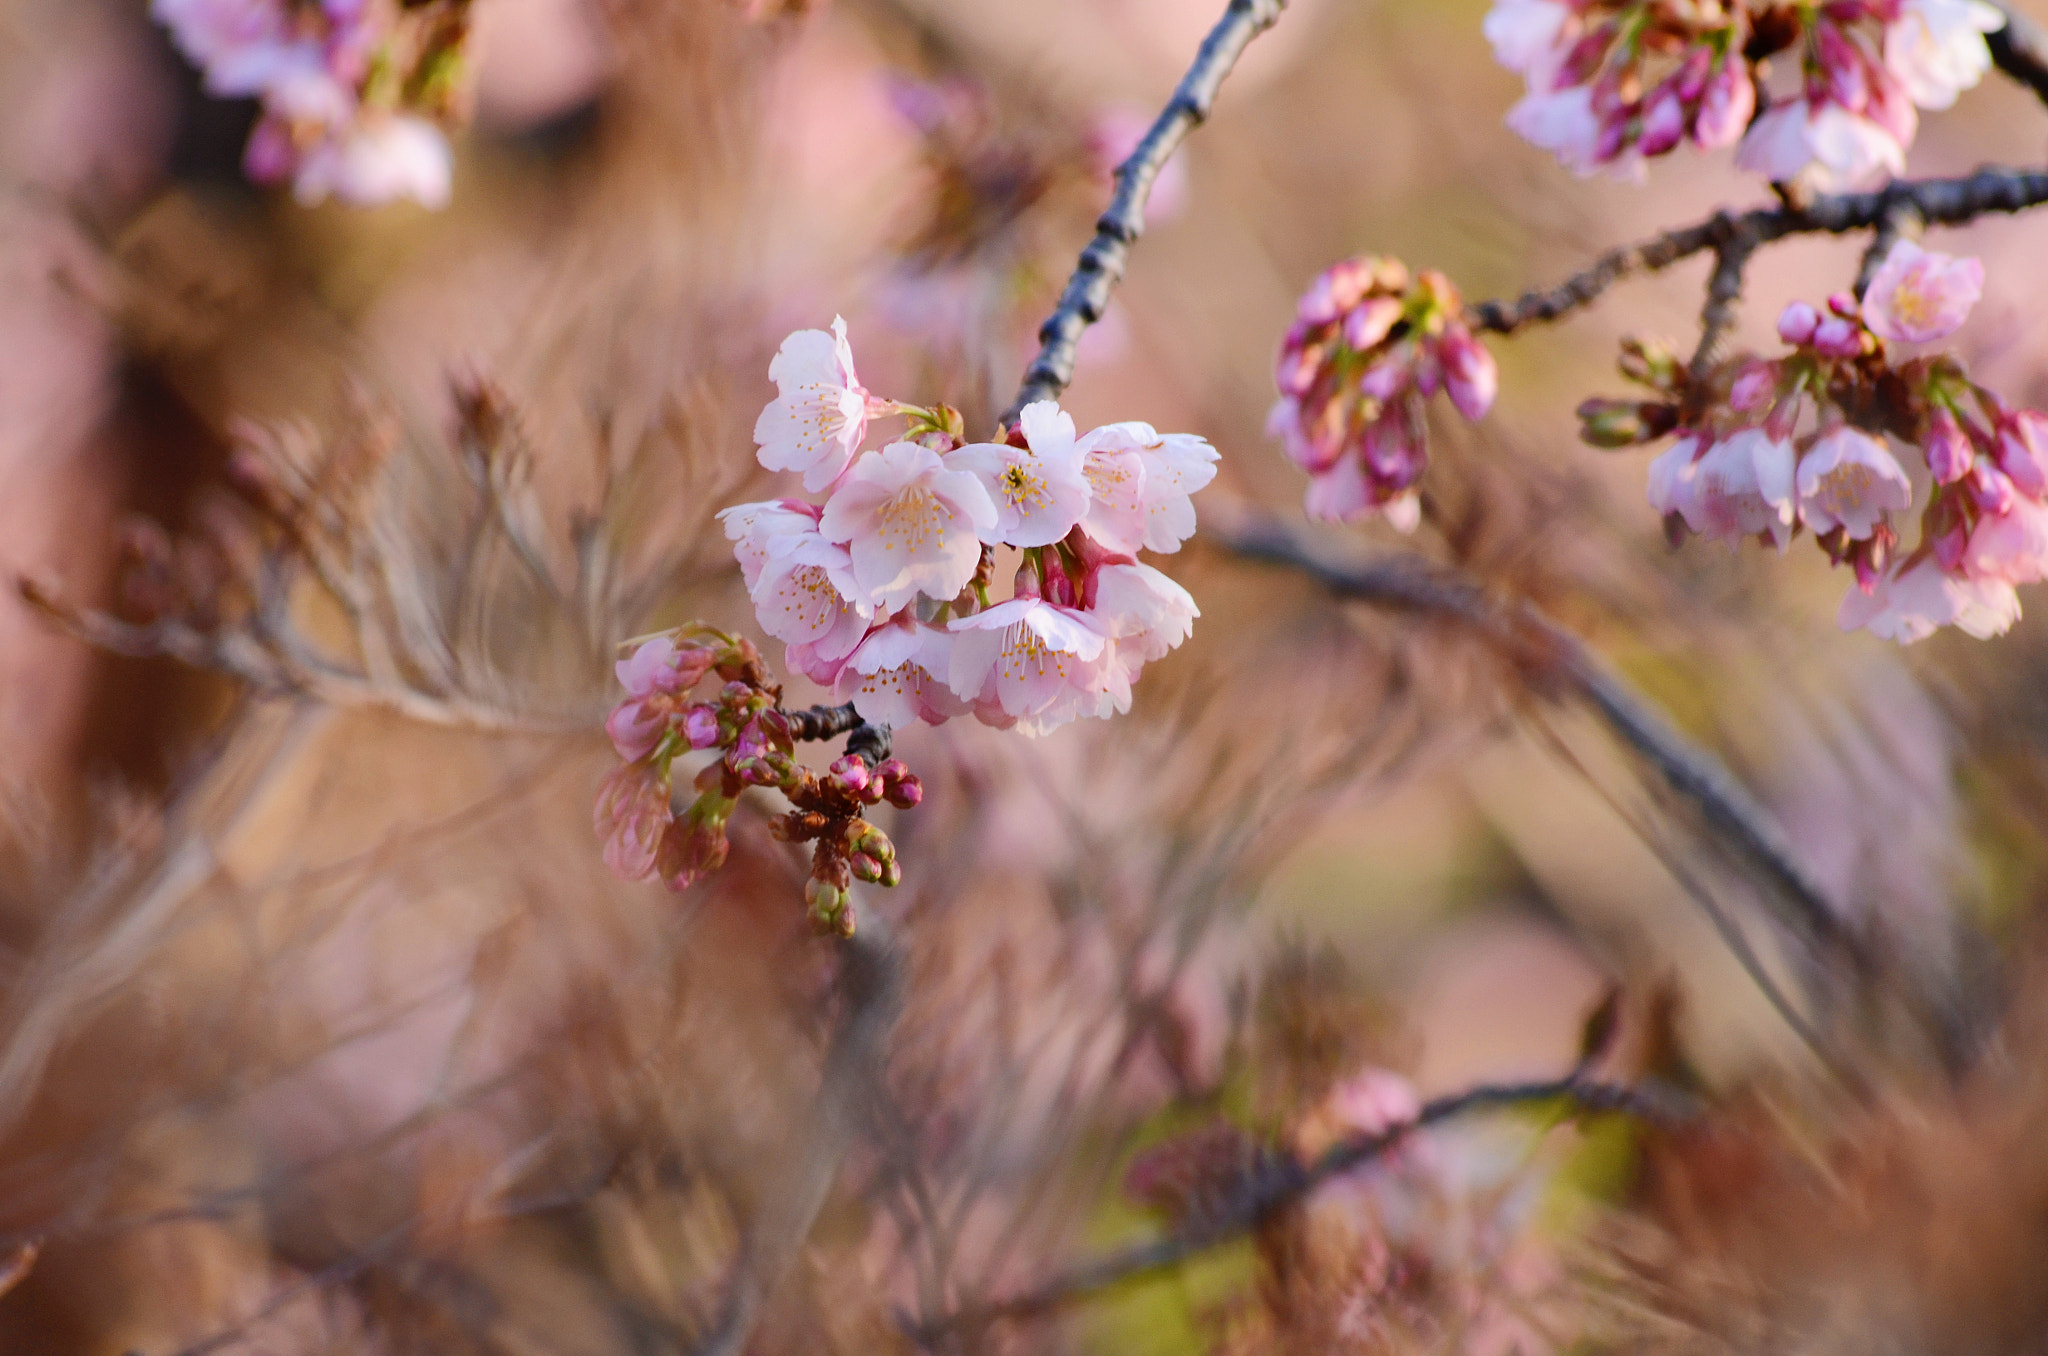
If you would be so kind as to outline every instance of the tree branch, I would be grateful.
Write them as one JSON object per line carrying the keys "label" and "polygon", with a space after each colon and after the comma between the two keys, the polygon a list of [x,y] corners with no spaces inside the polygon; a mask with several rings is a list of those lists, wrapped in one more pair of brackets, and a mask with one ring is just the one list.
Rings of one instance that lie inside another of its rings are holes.
{"label": "tree branch", "polygon": [[2007,22],[2002,29],[1986,36],[1995,67],[2013,80],[2031,90],[2044,102],[2048,102],[2048,34],[2032,20],[2020,14],[2005,0],[1991,0],[2004,14]]}
{"label": "tree branch", "polygon": [[1211,30],[1171,99],[1140,143],[1115,172],[1115,187],[1110,205],[1098,221],[1095,237],[1084,249],[1054,311],[1040,329],[1041,350],[1028,368],[1017,396],[1001,417],[1001,423],[1013,426],[1025,405],[1060,395],[1072,380],[1079,338],[1089,325],[1100,319],[1112,289],[1124,274],[1130,248],[1144,231],[1144,210],[1157,174],[1192,129],[1207,118],[1221,84],[1251,40],[1278,20],[1286,0],[1231,0],[1223,17]]}
{"label": "tree branch", "polygon": [[1023,1294],[948,1314],[911,1327],[913,1336],[925,1346],[960,1329],[980,1329],[994,1321],[1033,1316],[1126,1281],[1168,1269],[1205,1250],[1256,1230],[1327,1180],[1382,1157],[1419,1129],[1472,1112],[1568,1099],[1582,1112],[1624,1112],[1660,1122],[1674,1119],[1673,1110],[1661,1099],[1628,1087],[1583,1081],[1577,1073],[1561,1079],[1520,1084],[1484,1085],[1426,1103],[1414,1119],[1379,1133],[1345,1138],[1308,1164],[1277,1156],[1247,1176],[1234,1199],[1172,1233],[1076,1267]]}
{"label": "tree branch", "polygon": [[1393,608],[1447,617],[1475,630],[1517,665],[1539,693],[1565,692],[1585,702],[1616,735],[1657,771],[1669,789],[1698,810],[1706,823],[1770,889],[1765,897],[1780,902],[1779,915],[1810,945],[1854,957],[1861,950],[1772,817],[1709,752],[1686,739],[1649,703],[1598,660],[1582,641],[1530,604],[1499,601],[1468,577],[1411,559],[1341,562],[1323,555],[1276,518],[1247,518],[1239,523],[1210,524],[1215,536],[1238,555],[1299,570],[1341,596]]}
{"label": "tree branch", "polygon": [[1616,283],[1635,275],[1660,271],[1697,254],[1720,249],[1728,238],[1749,239],[1753,248],[1789,237],[1810,234],[1841,234],[1876,228],[1894,214],[1911,208],[1928,225],[1959,225],[1993,213],[2015,213],[2048,203],[2048,172],[1985,168],[1961,178],[1899,181],[1873,192],[1819,197],[1802,206],[1785,204],[1751,210],[1736,217],[1723,212],[1706,221],[1608,252],[1580,273],[1551,289],[1529,291],[1513,302],[1492,299],[1469,308],[1466,320],[1475,328],[1508,336],[1529,324],[1558,320],[1590,305]]}

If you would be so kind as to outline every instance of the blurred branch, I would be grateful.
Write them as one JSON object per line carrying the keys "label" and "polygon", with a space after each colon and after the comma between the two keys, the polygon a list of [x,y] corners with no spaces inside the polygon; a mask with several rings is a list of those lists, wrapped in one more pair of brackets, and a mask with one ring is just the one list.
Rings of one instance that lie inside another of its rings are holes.
{"label": "blurred branch", "polygon": [[2006,0],[1992,0],[1993,5],[2005,15],[2006,23],[2002,29],[1986,36],[1995,67],[2013,80],[2031,90],[2044,102],[2048,102],[2048,34],[2032,20],[2016,11]]}
{"label": "blurred branch", "polygon": [[1724,216],[1715,220],[1730,226],[1725,236],[1714,248],[1715,266],[1710,276],[1701,318],[1701,336],[1689,364],[1690,373],[1695,379],[1703,377],[1717,360],[1724,340],[1735,324],[1737,306],[1740,300],[1746,267],[1757,246],[1757,241]]}
{"label": "blurred branch", "polygon": [[825,1201],[841,1161],[860,1127],[871,1121],[871,1101],[878,1096],[885,1074],[887,1039],[903,1006],[903,956],[876,919],[869,917],[860,932],[840,944],[839,986],[844,1010],[825,1057],[823,1075],[793,1172],[774,1186],[748,1229],[714,1329],[696,1349],[696,1356],[735,1356],[744,1349],[762,1306],[795,1259]]}
{"label": "blurred branch", "polygon": [[1812,944],[1854,957],[1858,947],[1776,823],[1712,754],[1688,740],[1651,704],[1599,661],[1580,639],[1528,603],[1497,599],[1467,576],[1408,557],[1359,562],[1332,560],[1279,520],[1246,513],[1209,529],[1227,548],[1246,558],[1286,566],[1308,575],[1338,595],[1382,606],[1451,618],[1481,634],[1519,668],[1535,690],[1551,695],[1564,691],[1586,702],[1610,729],[1658,772],[1670,790],[1697,808],[1707,823],[1769,887],[1765,897],[1782,902],[1785,921]]}
{"label": "blurred branch", "polygon": [[1209,33],[1169,102],[1130,156],[1116,169],[1112,200],[1097,224],[1096,235],[1083,251],[1054,311],[1040,328],[1041,349],[1026,371],[1022,386],[1000,422],[1013,426],[1025,405],[1060,395],[1073,379],[1078,342],[1086,327],[1100,319],[1112,289],[1125,272],[1130,248],[1144,231],[1144,210],[1157,175],[1191,130],[1207,118],[1221,84],[1251,40],[1277,22],[1287,0],[1231,0],[1224,15]]}
{"label": "blurred branch", "polygon": [[1928,225],[1959,225],[1993,213],[2017,213],[2048,203],[2048,172],[1987,168],[1959,178],[1897,181],[1873,192],[1824,196],[1802,204],[1789,202],[1736,215],[1723,212],[1706,221],[1604,254],[1588,268],[1552,289],[1529,291],[1513,302],[1492,299],[1469,308],[1467,319],[1476,328],[1508,336],[1533,323],[1555,321],[1588,306],[1618,282],[1638,274],[1654,273],[1705,251],[1723,252],[1727,240],[1749,240],[1751,249],[1799,234],[1842,234],[1879,227],[1895,214],[1910,208]]}
{"label": "blurred branch", "polygon": [[24,577],[15,581],[22,601],[59,628],[102,651],[135,658],[167,657],[241,681],[263,694],[308,697],[336,707],[375,707],[427,724],[502,733],[555,734],[595,729],[598,719],[539,718],[460,698],[429,694],[395,680],[388,681],[343,669],[271,634],[258,622],[246,630],[206,631],[174,619],[139,625],[67,601],[50,585]]}
{"label": "blurred branch", "polygon": [[912,1335],[924,1346],[960,1329],[978,1329],[998,1320],[1033,1316],[1123,1282],[1173,1267],[1201,1252],[1254,1231],[1327,1180],[1383,1157],[1419,1129],[1472,1112],[1567,1100],[1582,1112],[1623,1112],[1659,1122],[1674,1119],[1674,1108],[1639,1089],[1585,1081],[1576,1073],[1561,1079],[1529,1083],[1480,1086],[1426,1103],[1414,1119],[1378,1133],[1357,1135],[1339,1141],[1310,1163],[1276,1155],[1246,1176],[1233,1199],[1194,1219],[1175,1232],[1079,1266],[1019,1296],[957,1311],[912,1327]]}

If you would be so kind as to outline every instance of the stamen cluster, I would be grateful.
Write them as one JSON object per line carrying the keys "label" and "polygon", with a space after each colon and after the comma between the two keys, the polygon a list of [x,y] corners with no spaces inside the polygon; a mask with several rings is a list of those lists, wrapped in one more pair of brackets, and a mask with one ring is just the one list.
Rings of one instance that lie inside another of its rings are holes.
{"label": "stamen cluster", "polygon": [[1509,127],[1577,173],[1639,178],[1646,158],[1668,153],[1688,138],[1705,150],[1737,143],[1737,164],[1779,182],[1802,180],[1817,188],[1851,187],[1898,171],[1917,130],[1918,108],[1946,109],[1991,66],[1984,35],[2004,26],[2004,15],[1981,0],[1507,0],[1497,0],[1484,25],[1500,62],[1526,77],[1529,94],[1508,114]]}
{"label": "stamen cluster", "polygon": [[1462,415],[1476,422],[1487,414],[1498,390],[1498,373],[1493,358],[1465,324],[1458,292],[1441,272],[1425,271],[1413,278],[1399,260],[1368,256],[1342,261],[1320,274],[1299,302],[1296,322],[1285,337],[1275,372],[1281,397],[1269,414],[1268,431],[1281,439],[1289,457],[1312,476],[1305,507],[1311,517],[1349,521],[1377,512],[1406,532],[1421,520],[1417,483],[1427,464],[1426,401],[1442,389]]}

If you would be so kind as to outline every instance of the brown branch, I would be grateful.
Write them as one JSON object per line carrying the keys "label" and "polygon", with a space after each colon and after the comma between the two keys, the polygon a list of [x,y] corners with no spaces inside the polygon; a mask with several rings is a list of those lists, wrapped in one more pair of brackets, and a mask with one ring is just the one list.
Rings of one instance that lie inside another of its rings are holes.
{"label": "brown branch", "polygon": [[1211,523],[1216,538],[1239,555],[1301,571],[1339,595],[1387,607],[1451,618],[1474,630],[1516,664],[1539,694],[1567,693],[1585,703],[1626,744],[1656,770],[1670,791],[1696,808],[1707,825],[1764,884],[1782,919],[1815,948],[1855,957],[1861,950],[1774,820],[1713,755],[1684,737],[1646,700],[1610,671],[1578,638],[1530,604],[1498,600],[1468,576],[1415,560],[1338,561],[1327,557],[1278,519],[1245,515],[1237,523]]}
{"label": "brown branch", "polygon": [[2005,0],[1991,1],[2006,16],[2006,24],[2002,29],[1986,36],[1995,67],[2010,78],[2029,89],[2044,102],[2048,102],[2048,33],[2026,16],[2020,14]]}
{"label": "brown branch", "polygon": [[1703,377],[1718,359],[1722,345],[1736,322],[1736,309],[1740,300],[1747,264],[1758,244],[1731,219],[1724,216],[1716,219],[1727,226],[1725,237],[1715,246],[1715,267],[1710,277],[1701,317],[1701,336],[1689,364],[1689,371],[1696,380]]}
{"label": "brown branch", "polygon": [[1555,321],[1588,306],[1617,283],[1635,275],[1658,272],[1692,256],[1721,249],[1731,237],[1750,240],[1752,249],[1796,235],[1843,234],[1879,227],[1892,214],[1911,208],[1928,225],[1959,225],[1993,213],[2016,213],[2048,203],[2048,172],[1986,168],[1960,178],[1898,181],[1873,192],[1819,197],[1804,205],[1780,204],[1735,215],[1720,213],[1706,221],[1608,252],[1580,273],[1553,288],[1529,291],[1513,302],[1492,299],[1469,308],[1466,320],[1476,328],[1507,336],[1531,324]]}
{"label": "brown branch", "polygon": [[1020,390],[1000,421],[1013,426],[1025,405],[1060,395],[1072,381],[1079,339],[1088,326],[1100,319],[1113,287],[1123,276],[1131,246],[1144,231],[1144,210],[1157,175],[1190,131],[1207,118],[1219,88],[1250,41],[1278,20],[1286,0],[1231,0],[1223,17],[1210,31],[1175,92],[1141,142],[1115,172],[1115,187],[1109,206],[1098,221],[1095,237],[1083,251],[1054,311],[1040,328],[1041,349],[1026,371]]}
{"label": "brown branch", "polygon": [[1663,1099],[1633,1088],[1584,1081],[1577,1073],[1561,1079],[1520,1084],[1484,1085],[1426,1103],[1414,1119],[1379,1133],[1358,1135],[1340,1141],[1310,1163],[1274,1155],[1247,1176],[1235,1198],[1177,1231],[1071,1269],[1020,1295],[909,1325],[912,1336],[925,1346],[961,1329],[978,1330],[995,1321],[1035,1316],[1112,1286],[1173,1267],[1203,1251],[1255,1231],[1328,1180],[1384,1156],[1419,1129],[1472,1112],[1567,1100],[1583,1112],[1624,1112],[1655,1121],[1675,1120],[1675,1110]]}

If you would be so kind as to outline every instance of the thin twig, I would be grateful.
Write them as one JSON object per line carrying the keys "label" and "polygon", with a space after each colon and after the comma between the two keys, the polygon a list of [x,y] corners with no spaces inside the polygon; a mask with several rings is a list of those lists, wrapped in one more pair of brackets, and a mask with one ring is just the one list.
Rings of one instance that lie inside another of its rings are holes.
{"label": "thin twig", "polygon": [[1696,379],[1703,377],[1718,358],[1724,340],[1735,324],[1747,264],[1756,247],[1755,239],[1740,229],[1739,225],[1725,215],[1715,220],[1726,227],[1726,234],[1715,247],[1715,267],[1710,277],[1701,317],[1701,336],[1689,365],[1690,374]]}
{"label": "thin twig", "polygon": [[1414,1119],[1381,1132],[1344,1138],[1309,1164],[1275,1155],[1247,1176],[1236,1198],[1175,1232],[1076,1267],[1019,1296],[954,1312],[912,1327],[912,1335],[925,1345],[961,1329],[979,1329],[996,1320],[1033,1316],[1126,1281],[1166,1270],[1209,1248],[1253,1232],[1326,1181],[1382,1157],[1418,1130],[1468,1113],[1568,1099],[1584,1112],[1625,1112],[1656,1121],[1674,1120],[1674,1109],[1663,1099],[1633,1088],[1589,1082],[1576,1074],[1560,1079],[1520,1084],[1484,1085],[1425,1103]]}
{"label": "thin twig", "polygon": [[1898,241],[1904,238],[1915,238],[1924,230],[1925,222],[1910,202],[1898,202],[1889,209],[1877,225],[1862,258],[1853,290],[1859,299],[1864,296],[1874,275]]}
{"label": "thin twig", "polygon": [[1991,0],[2007,19],[2003,28],[1986,37],[1995,66],[2009,77],[2032,91],[2044,102],[2048,102],[2048,34],[2032,20],[2020,14],[2005,0]]}
{"label": "thin twig", "polygon": [[1877,227],[1892,213],[1909,206],[1929,225],[1959,225],[1993,213],[2015,213],[2048,203],[2048,172],[1987,168],[1960,178],[1897,181],[1878,191],[1820,197],[1803,206],[1781,204],[1734,215],[1720,213],[1709,220],[1609,252],[1583,271],[1551,289],[1529,291],[1513,302],[1492,299],[1469,308],[1466,319],[1478,329],[1509,335],[1530,324],[1557,320],[1588,306],[1616,283],[1635,275],[1660,271],[1695,255],[1720,248],[1720,242],[1736,235],[1753,241],[1752,248],[1801,234],[1843,234]]}
{"label": "thin twig", "polygon": [[1499,601],[1469,577],[1416,560],[1337,561],[1321,553],[1278,519],[1243,516],[1239,522],[1214,524],[1212,532],[1238,555],[1300,570],[1343,597],[1451,618],[1474,629],[1519,666],[1539,692],[1565,691],[1586,702],[1610,729],[1660,774],[1668,789],[1698,809],[1705,822],[1770,887],[1766,897],[1784,903],[1780,912],[1798,934],[1816,947],[1854,956],[1859,948],[1777,824],[1712,754],[1685,738],[1650,704],[1596,658],[1580,639],[1529,604]]}
{"label": "thin twig", "polygon": [[696,1356],[733,1356],[744,1349],[761,1309],[797,1255],[823,1205],[842,1158],[861,1127],[873,1121],[872,1103],[884,1078],[888,1037],[903,1007],[903,958],[877,919],[869,918],[859,933],[841,944],[838,980],[844,1011],[826,1055],[823,1074],[794,1171],[776,1183],[748,1230],[714,1328],[696,1350]]}
{"label": "thin twig", "polygon": [[1095,237],[1083,251],[1054,311],[1040,329],[1041,350],[1026,371],[1021,388],[1000,422],[1013,426],[1026,404],[1060,395],[1072,381],[1079,338],[1089,325],[1100,319],[1113,287],[1123,276],[1131,246],[1144,231],[1144,210],[1157,175],[1190,131],[1207,118],[1221,84],[1251,40],[1278,20],[1286,0],[1231,0],[1224,15],[1206,37],[1194,61],[1149,131],[1115,173],[1115,188],[1109,206],[1098,221]]}

